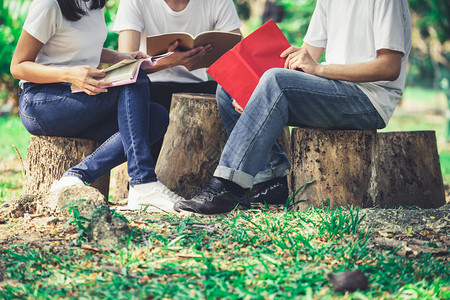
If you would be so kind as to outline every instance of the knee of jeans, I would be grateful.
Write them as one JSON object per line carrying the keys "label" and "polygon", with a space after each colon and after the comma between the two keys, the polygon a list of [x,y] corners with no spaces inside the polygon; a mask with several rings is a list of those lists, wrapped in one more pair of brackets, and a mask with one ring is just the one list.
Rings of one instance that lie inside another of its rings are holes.
{"label": "knee of jeans", "polygon": [[168,112],[162,105],[152,102],[150,102],[150,113],[151,133],[154,134],[161,134],[161,138],[164,135],[167,129],[169,122],[169,116]]}
{"label": "knee of jeans", "polygon": [[278,68],[273,68],[264,72],[264,73],[261,77],[259,83],[259,85],[263,84],[267,84],[277,79],[278,76],[286,71],[286,69]]}
{"label": "knee of jeans", "polygon": [[228,104],[232,103],[233,99],[229,93],[222,87],[219,84],[217,87],[216,96],[216,100],[219,106],[230,105]]}

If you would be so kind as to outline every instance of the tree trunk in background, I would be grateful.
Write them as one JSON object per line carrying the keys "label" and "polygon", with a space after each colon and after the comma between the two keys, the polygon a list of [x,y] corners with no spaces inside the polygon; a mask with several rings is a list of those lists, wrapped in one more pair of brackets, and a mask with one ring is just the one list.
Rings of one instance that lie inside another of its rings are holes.
{"label": "tree trunk in background", "polygon": [[250,19],[259,19],[261,20],[264,10],[266,0],[248,0],[248,1],[250,5]]}
{"label": "tree trunk in background", "polygon": [[[54,181],[60,179],[63,174],[70,168],[81,162],[84,157],[90,154],[101,145],[100,143],[91,140],[75,138],[44,136],[31,136],[27,152],[27,160],[24,167],[24,177],[23,194],[42,194],[47,192]],[[91,185],[96,188],[108,199],[109,190],[109,173]]]}

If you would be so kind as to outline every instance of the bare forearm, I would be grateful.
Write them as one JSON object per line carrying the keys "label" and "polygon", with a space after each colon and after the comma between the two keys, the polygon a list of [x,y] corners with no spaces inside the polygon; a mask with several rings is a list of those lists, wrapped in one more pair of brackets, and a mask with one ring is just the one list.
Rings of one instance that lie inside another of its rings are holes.
{"label": "bare forearm", "polygon": [[321,48],[316,48],[309,46],[305,47],[291,47],[282,52],[281,57],[286,57],[285,68],[293,70],[298,70],[310,74],[330,79],[357,82],[391,81],[395,81],[400,74],[401,68],[402,53],[393,50],[383,49],[377,51],[377,58],[371,61],[347,65],[333,64],[326,65],[317,63],[317,58],[322,54]]}
{"label": "bare forearm", "polygon": [[339,65],[335,64],[327,65],[318,65],[317,70],[314,74],[315,75],[329,79],[340,80],[355,82],[364,82],[387,81],[393,81],[397,79],[399,71],[396,67],[392,67],[388,65],[380,63],[375,60],[374,61],[355,64],[347,65]]}
{"label": "bare forearm", "polygon": [[30,61],[26,61],[15,65],[12,65],[11,69],[11,73],[14,77],[14,78],[36,83],[45,83],[66,82],[70,82],[68,68],[64,67],[60,67],[46,66],[38,64]]}

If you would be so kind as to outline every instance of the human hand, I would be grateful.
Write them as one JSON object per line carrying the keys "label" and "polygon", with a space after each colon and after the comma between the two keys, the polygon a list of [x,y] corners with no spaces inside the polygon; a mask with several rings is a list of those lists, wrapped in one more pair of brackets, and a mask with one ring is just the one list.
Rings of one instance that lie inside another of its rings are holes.
{"label": "human hand", "polygon": [[182,65],[189,69],[196,63],[201,60],[204,56],[212,50],[212,45],[210,44],[203,45],[190,50],[184,51],[177,49],[179,45],[179,41],[177,40],[171,44],[168,48],[168,52],[173,52],[173,54],[157,62],[160,66],[171,67],[179,65]]}
{"label": "human hand", "polygon": [[101,80],[106,74],[105,72],[92,67],[87,65],[82,66],[68,67],[65,73],[67,74],[66,76],[67,80],[65,81],[73,84],[83,90],[86,94],[91,95],[96,95],[103,92],[107,92],[107,88],[99,88],[102,87],[111,86],[111,83],[108,83]]}
{"label": "human hand", "polygon": [[234,106],[236,112],[239,112],[237,113],[242,114],[243,110],[244,110],[239,104],[236,100],[233,99],[232,105]]}
{"label": "human hand", "polygon": [[287,49],[281,53],[280,57],[286,58],[285,65],[284,67],[288,69],[302,71],[309,74],[316,75],[317,68],[320,66],[312,57],[309,53],[306,48],[300,47],[296,47],[292,46]]}

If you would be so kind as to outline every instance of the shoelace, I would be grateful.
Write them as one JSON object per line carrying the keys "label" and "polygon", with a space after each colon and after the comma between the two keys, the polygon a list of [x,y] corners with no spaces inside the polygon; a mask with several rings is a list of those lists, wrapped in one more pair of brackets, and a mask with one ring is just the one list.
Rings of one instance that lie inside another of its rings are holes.
{"label": "shoelace", "polygon": [[224,187],[222,183],[218,180],[212,180],[198,195],[198,197],[200,197],[206,200],[210,200],[210,198],[211,194],[215,195],[219,195],[223,193],[224,189]]}
{"label": "shoelace", "polygon": [[161,186],[160,189],[163,194],[165,194],[171,198],[173,198],[179,201],[184,200],[184,198],[183,198],[170,190],[170,189],[165,186]]}

